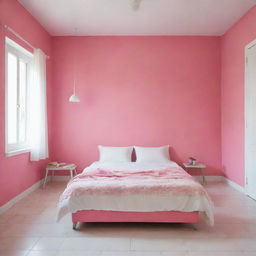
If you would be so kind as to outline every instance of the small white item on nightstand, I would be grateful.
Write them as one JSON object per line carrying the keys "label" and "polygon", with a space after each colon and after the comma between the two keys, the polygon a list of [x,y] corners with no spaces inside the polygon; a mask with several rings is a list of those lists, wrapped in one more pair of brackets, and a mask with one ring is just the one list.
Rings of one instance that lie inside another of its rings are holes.
{"label": "small white item on nightstand", "polygon": [[201,173],[201,175],[203,178],[203,184],[205,184],[205,177],[204,170],[206,167],[206,165],[199,163],[192,165],[187,163],[183,163],[183,167],[184,166],[186,170],[194,168],[195,169],[200,169]]}
{"label": "small white item on nightstand", "polygon": [[46,167],[46,171],[44,180],[43,184],[43,188],[44,188],[47,180],[49,170],[50,171],[52,171],[52,178],[54,175],[55,171],[65,170],[69,170],[70,172],[70,177],[73,178],[74,174],[77,175],[76,168],[77,166],[74,164],[69,164],[63,163],[51,162],[53,163],[49,163]]}
{"label": "small white item on nightstand", "polygon": [[192,165],[196,165],[197,163],[197,159],[193,157],[189,157],[189,164]]}

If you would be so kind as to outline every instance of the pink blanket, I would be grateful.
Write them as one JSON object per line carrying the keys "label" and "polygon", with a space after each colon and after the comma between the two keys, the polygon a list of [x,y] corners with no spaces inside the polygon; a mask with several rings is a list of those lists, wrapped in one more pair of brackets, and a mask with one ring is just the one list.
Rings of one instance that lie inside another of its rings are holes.
{"label": "pink blanket", "polygon": [[201,195],[207,196],[207,194],[203,187],[198,183],[180,167],[170,167],[162,170],[136,171],[120,171],[112,170],[94,169],[76,176],[70,181],[60,199],[60,201],[75,196],[94,194],[98,195],[109,194],[134,194],[138,193],[143,194],[167,194],[169,193],[177,195]]}

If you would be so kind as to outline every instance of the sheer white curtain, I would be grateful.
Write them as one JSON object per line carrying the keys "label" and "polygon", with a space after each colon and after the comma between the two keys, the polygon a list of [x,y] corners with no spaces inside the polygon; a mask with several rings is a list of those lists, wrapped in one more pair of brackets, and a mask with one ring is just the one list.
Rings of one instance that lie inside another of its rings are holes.
{"label": "sheer white curtain", "polygon": [[39,49],[35,49],[34,51],[33,70],[30,84],[28,92],[28,137],[31,151],[30,156],[30,161],[39,161],[37,160],[48,158],[48,136],[47,115],[46,92],[46,55]]}

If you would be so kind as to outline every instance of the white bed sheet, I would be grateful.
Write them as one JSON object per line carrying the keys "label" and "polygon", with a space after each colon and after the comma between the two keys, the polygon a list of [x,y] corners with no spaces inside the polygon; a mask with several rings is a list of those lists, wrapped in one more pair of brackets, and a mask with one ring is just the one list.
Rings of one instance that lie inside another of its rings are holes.
{"label": "white bed sheet", "polygon": [[[208,197],[197,195],[193,196],[164,194],[160,195],[148,194],[135,194],[130,195],[88,195],[78,196],[69,200],[62,201],[59,205],[58,220],[68,213],[74,213],[79,210],[101,210],[124,211],[144,212],[167,211],[181,211],[186,212],[199,211],[203,213],[202,215],[206,221],[212,226],[214,222],[213,211],[213,205]],[[137,162],[126,163],[95,162],[83,170],[87,172],[96,168],[100,168],[108,170],[143,171],[152,170],[159,170],[165,168],[178,166],[176,162],[170,161],[169,162],[157,163],[135,163]]]}

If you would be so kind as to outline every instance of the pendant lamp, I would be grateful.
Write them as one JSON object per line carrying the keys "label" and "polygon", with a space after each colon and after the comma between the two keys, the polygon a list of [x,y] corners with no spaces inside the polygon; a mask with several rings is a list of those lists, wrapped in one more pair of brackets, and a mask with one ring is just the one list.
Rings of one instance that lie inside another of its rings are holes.
{"label": "pendant lamp", "polygon": [[[75,67],[76,66],[75,63],[74,64],[74,82],[73,89],[73,93],[69,98],[69,102],[73,102],[76,103],[80,102],[80,100],[78,96],[77,96],[75,91],[76,87],[76,71],[77,71]],[[76,28],[75,31],[75,35],[77,31],[77,30]],[[74,62],[77,60],[75,58],[75,61]]]}
{"label": "pendant lamp", "polygon": [[73,93],[69,98],[70,103],[71,102],[75,102],[76,103],[80,102],[80,100],[78,96],[76,94],[75,89],[76,85],[76,81],[74,78],[74,82]]}

